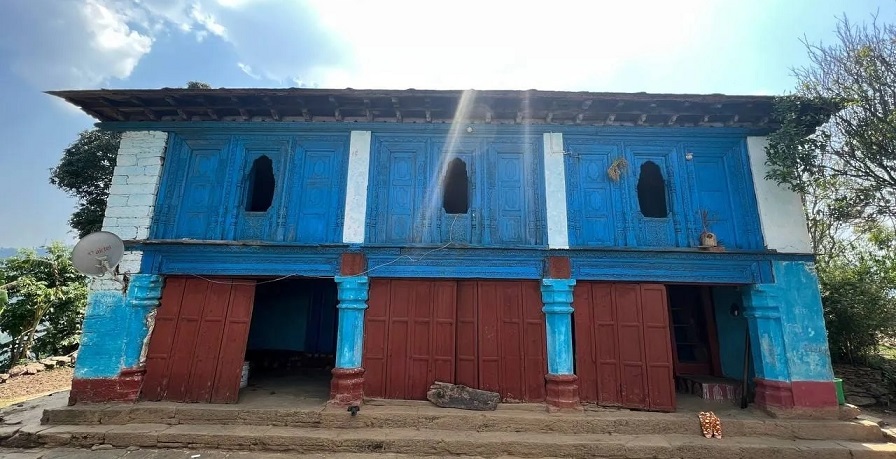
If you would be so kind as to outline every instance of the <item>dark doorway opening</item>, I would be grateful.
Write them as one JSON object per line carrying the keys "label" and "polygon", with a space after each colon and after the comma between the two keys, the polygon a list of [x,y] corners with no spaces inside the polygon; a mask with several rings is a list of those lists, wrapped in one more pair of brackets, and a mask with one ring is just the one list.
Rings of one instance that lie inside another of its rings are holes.
{"label": "dark doorway opening", "polygon": [[710,287],[689,285],[667,285],[670,314],[676,375],[693,375],[720,376],[717,333]]}
{"label": "dark doorway opening", "polygon": [[337,317],[337,288],[333,279],[288,279],[265,283],[261,279],[256,289],[255,303],[246,351],[248,378],[244,378],[243,385],[247,392],[284,393],[311,400],[327,399],[329,392],[331,370],[335,364]]}

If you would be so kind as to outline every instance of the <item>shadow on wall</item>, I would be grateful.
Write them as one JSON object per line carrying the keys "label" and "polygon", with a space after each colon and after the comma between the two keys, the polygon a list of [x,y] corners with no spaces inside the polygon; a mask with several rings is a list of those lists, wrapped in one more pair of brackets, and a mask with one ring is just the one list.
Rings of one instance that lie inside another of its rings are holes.
{"label": "shadow on wall", "polygon": [[[747,327],[747,321],[743,314],[742,294],[737,287],[713,287],[712,290],[718,334],[720,362],[722,371],[724,377],[739,380],[743,379],[744,363]],[[750,364],[748,380],[751,388],[755,377],[754,366]],[[736,310],[736,315],[732,312]]]}

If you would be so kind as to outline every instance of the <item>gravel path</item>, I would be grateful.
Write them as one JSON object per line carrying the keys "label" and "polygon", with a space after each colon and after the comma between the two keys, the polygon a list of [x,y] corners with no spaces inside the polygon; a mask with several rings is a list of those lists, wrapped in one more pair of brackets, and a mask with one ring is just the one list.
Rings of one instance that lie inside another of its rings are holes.
{"label": "gravel path", "polygon": [[73,375],[73,369],[68,367],[64,367],[38,373],[34,375],[26,375],[10,378],[6,383],[0,384],[0,407],[6,406],[35,396],[57,391],[69,390],[71,386],[71,382]]}

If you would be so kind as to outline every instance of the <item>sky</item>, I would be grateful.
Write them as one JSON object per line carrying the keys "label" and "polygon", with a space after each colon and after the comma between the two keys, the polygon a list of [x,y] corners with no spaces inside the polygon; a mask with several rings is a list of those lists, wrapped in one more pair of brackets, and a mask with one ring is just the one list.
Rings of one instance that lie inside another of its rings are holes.
{"label": "sky", "polygon": [[91,128],[96,120],[42,91],[64,89],[183,87],[190,80],[206,81],[213,87],[299,87],[393,89],[519,89],[669,93],[782,94],[794,88],[791,68],[808,64],[802,38],[812,43],[833,42],[837,17],[846,14],[851,20],[866,21],[876,11],[885,23],[896,19],[896,0],[701,0],[600,2],[596,1],[479,1],[204,0],[3,0],[0,4],[0,247],[40,246],[54,240],[76,241],[67,221],[77,202],[48,183],[49,171],[82,130]]}

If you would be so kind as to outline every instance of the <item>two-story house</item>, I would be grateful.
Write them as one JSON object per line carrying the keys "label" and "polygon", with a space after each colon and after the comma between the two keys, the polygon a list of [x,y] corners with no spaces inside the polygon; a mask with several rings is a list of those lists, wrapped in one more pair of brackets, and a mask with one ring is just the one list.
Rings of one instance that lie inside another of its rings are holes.
{"label": "two-story house", "polygon": [[128,285],[102,280],[93,282],[70,403],[137,399],[222,403],[237,402],[245,360],[259,371],[272,366],[294,372],[333,367],[325,381],[334,403],[360,403],[363,397],[423,400],[431,383],[438,380],[499,392],[505,401],[544,402],[553,408],[575,408],[582,402],[671,412],[676,407],[676,382],[694,377],[742,380],[747,366],[757,405],[771,409],[836,409],[837,403],[819,291],[800,196],[765,179],[765,137],[774,130],[771,97],[524,91],[342,90],[313,89],[155,89],[52,92],[100,120],[99,127],[123,132],[103,227],[127,242],[128,251],[119,268]]}

